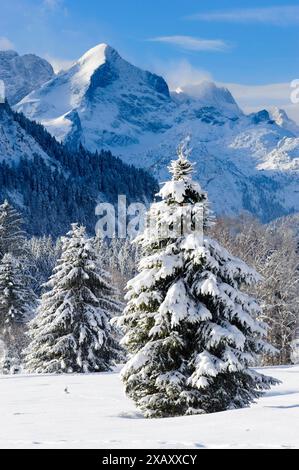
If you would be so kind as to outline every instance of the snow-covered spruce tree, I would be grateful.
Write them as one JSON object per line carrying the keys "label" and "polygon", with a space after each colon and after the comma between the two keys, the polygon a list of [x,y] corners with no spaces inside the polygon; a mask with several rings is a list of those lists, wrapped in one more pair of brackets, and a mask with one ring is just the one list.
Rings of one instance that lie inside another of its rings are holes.
{"label": "snow-covered spruce tree", "polygon": [[[121,373],[128,396],[134,400],[146,417],[163,417],[219,411],[247,406],[262,394],[263,390],[278,382],[274,379],[263,375],[248,367],[255,364],[257,354],[273,349],[265,342],[266,326],[254,319],[261,312],[258,303],[240,290],[241,285],[257,282],[259,275],[239,259],[232,256],[215,241],[205,236],[206,229],[211,221],[206,194],[191,178],[192,166],[186,158],[183,145],[179,150],[179,158],[170,165],[172,180],[166,183],[159,194],[163,200],[152,205],[148,214],[148,223],[144,233],[136,239],[143,252],[138,275],[128,283],[128,304],[123,314],[116,322],[126,332],[122,342],[132,355]],[[204,229],[203,238],[198,229],[199,212],[203,215],[202,225]]]}
{"label": "snow-covered spruce tree", "polygon": [[32,316],[32,312],[35,306],[35,296],[28,284],[28,280],[22,268],[21,263],[10,254],[5,254],[0,264],[0,338],[4,345],[5,354],[1,357],[0,370],[5,373],[12,373],[19,369],[21,361],[22,351],[26,343],[25,328],[26,330],[26,323]]}
{"label": "snow-covered spruce tree", "polygon": [[2,258],[5,253],[10,253],[14,256],[19,257],[24,255],[25,249],[24,250],[25,242],[25,233],[22,229],[23,221],[21,215],[11,206],[6,199],[3,204],[0,205],[0,258]]}
{"label": "snow-covered spruce tree", "polygon": [[46,285],[50,290],[42,296],[37,316],[30,322],[29,331],[32,340],[26,351],[26,368],[29,372],[42,373],[82,373],[104,371],[108,371],[119,354],[119,349],[114,328],[110,323],[111,316],[120,311],[119,303],[115,299],[116,292],[112,286],[108,274],[103,270],[94,248],[94,240],[87,238],[84,227],[73,224],[72,229],[62,240],[62,254],[49,281]]}

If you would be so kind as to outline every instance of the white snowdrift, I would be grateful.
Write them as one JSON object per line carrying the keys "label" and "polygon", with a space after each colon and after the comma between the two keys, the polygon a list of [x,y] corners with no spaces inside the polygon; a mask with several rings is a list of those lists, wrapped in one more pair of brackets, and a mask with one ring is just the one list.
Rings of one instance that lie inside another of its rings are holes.
{"label": "white snowdrift", "polygon": [[274,388],[250,408],[208,415],[166,419],[146,420],[137,412],[133,404],[124,395],[118,373],[88,375],[50,376],[0,376],[0,448],[176,448],[299,448],[299,366],[264,368],[263,373],[270,374],[284,382],[280,386]]}

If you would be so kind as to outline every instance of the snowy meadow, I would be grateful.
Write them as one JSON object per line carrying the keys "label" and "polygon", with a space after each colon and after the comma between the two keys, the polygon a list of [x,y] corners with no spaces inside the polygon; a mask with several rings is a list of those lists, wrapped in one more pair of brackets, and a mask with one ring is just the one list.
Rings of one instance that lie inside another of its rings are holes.
{"label": "snowy meadow", "polygon": [[[211,8],[204,2],[174,0],[161,2],[112,1],[28,0],[2,0],[0,14],[0,449],[92,449],[97,463],[130,466],[164,464],[198,464],[202,449],[299,449],[299,82],[294,61],[299,20],[299,5],[260,5],[256,2],[214,1]],[[80,452],[59,452],[69,457]],[[32,452],[41,466],[39,452]]]}

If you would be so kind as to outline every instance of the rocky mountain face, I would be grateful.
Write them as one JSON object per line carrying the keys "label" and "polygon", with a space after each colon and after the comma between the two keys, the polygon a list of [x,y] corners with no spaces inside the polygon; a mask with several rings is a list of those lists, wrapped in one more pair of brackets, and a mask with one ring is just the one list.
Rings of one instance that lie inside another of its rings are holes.
{"label": "rocky mountain face", "polygon": [[3,80],[5,84],[6,97],[11,105],[15,104],[31,92],[53,77],[54,73],[52,66],[45,60],[33,54],[27,54],[20,57],[17,52],[8,50],[10,51],[0,51],[0,80]]}
{"label": "rocky mountain face", "polygon": [[272,109],[270,113],[271,117],[276,123],[277,124],[284,129],[289,131],[294,134],[294,135],[299,136],[299,127],[293,120],[289,118],[286,112],[282,109],[276,107]]}
{"label": "rocky mountain face", "polygon": [[122,59],[118,53],[108,45],[100,44],[86,53],[66,71],[59,74],[20,101],[15,108],[30,118],[40,122],[58,139],[76,148],[81,144],[90,151],[108,149],[128,163],[145,168],[161,180],[165,179],[168,165],[175,154],[176,146],[186,135],[190,135],[193,149],[191,158],[196,164],[197,178],[208,192],[215,211],[219,214],[235,215],[247,210],[265,221],[299,211],[299,181],[298,177],[299,163],[299,140],[296,128],[285,114],[271,115],[265,110],[249,115],[243,113],[228,90],[205,81],[196,91],[196,99],[190,90],[186,93],[180,90],[171,94],[164,79],[152,73],[141,70]]}

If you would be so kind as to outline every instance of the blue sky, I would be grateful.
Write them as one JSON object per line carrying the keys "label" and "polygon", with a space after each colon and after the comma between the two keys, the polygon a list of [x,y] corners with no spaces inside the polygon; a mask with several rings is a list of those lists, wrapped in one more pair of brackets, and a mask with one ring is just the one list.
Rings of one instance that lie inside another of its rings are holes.
{"label": "blue sky", "polygon": [[274,104],[285,104],[293,114],[294,110],[289,104],[289,82],[299,77],[298,65],[299,45],[298,27],[299,23],[299,9],[298,0],[229,1],[223,0],[112,0],[1,0],[0,31],[0,48],[12,47],[20,53],[33,52],[49,59],[56,67],[65,66],[71,61],[76,59],[88,49],[101,42],[108,43],[117,49],[122,56],[137,65],[160,73],[166,77],[172,87],[197,83],[206,78],[229,85],[243,106],[251,107]]}

